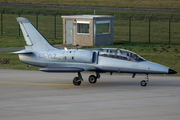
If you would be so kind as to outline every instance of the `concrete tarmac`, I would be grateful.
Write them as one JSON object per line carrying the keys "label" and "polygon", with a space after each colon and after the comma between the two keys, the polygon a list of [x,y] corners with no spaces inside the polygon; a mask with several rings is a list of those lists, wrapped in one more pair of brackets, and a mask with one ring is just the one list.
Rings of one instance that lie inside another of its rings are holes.
{"label": "concrete tarmac", "polygon": [[149,75],[150,81],[146,87],[140,87],[140,81],[144,79],[145,75],[138,75],[134,78],[131,78],[131,75],[127,75],[117,74],[111,76],[108,74],[101,74],[101,79],[95,84],[90,84],[87,79],[91,73],[82,73],[84,80],[80,86],[74,86],[72,83],[72,79],[78,75],[75,73],[46,73],[38,71],[28,70],[0,69],[0,120],[180,120],[180,76],[157,76]]}

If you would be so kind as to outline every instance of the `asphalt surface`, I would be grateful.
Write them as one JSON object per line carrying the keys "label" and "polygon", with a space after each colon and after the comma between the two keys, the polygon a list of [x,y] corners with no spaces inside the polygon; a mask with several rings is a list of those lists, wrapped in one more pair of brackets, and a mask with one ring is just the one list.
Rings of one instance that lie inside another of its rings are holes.
{"label": "asphalt surface", "polygon": [[124,10],[139,11],[152,11],[163,12],[161,11],[166,12],[180,12],[180,9],[159,9],[143,8],[125,8],[109,7],[98,7],[82,6],[71,6],[55,5],[50,5],[34,4],[23,4],[7,3],[0,3],[0,5],[11,6],[17,6],[32,7],[41,7],[56,8],[60,8],[58,7],[63,8],[69,8],[84,9],[95,9],[110,10]]}
{"label": "asphalt surface", "polygon": [[116,74],[111,76],[108,74],[101,74],[101,79],[95,84],[90,84],[87,79],[91,73],[82,73],[84,80],[81,86],[74,86],[72,83],[72,79],[78,74],[74,73],[46,73],[38,71],[28,70],[0,69],[0,120],[54,120],[58,119],[59,120],[180,120],[180,77],[166,76],[154,76],[150,75],[150,81],[146,87],[141,87],[139,84],[141,80],[146,76],[138,75],[134,78],[129,75]]}

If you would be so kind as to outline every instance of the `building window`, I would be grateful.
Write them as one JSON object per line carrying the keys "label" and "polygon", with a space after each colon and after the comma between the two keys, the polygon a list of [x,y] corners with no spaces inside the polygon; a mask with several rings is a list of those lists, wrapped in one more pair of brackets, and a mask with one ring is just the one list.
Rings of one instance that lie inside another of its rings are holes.
{"label": "building window", "polygon": [[109,34],[110,32],[110,21],[97,21],[96,24],[96,34]]}
{"label": "building window", "polygon": [[77,21],[77,33],[84,34],[89,34],[89,22]]}

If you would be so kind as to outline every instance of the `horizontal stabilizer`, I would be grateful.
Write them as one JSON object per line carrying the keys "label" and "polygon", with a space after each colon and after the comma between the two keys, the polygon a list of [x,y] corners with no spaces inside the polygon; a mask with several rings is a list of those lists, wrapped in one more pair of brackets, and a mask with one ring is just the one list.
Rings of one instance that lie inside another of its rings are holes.
{"label": "horizontal stabilizer", "polygon": [[32,54],[34,52],[30,51],[28,51],[23,50],[19,51],[10,53],[7,54]]}
{"label": "horizontal stabilizer", "polygon": [[80,72],[85,70],[83,68],[73,67],[44,67],[46,68],[41,68],[38,70],[45,72]]}

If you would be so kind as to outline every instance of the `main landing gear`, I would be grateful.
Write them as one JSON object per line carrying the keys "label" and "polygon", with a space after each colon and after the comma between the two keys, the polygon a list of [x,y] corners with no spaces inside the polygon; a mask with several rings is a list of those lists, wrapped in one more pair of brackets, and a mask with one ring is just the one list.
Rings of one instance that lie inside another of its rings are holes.
{"label": "main landing gear", "polygon": [[[76,77],[73,79],[73,83],[76,87],[77,86],[81,85],[81,81],[83,81],[83,80],[82,76],[80,72],[78,72],[78,77]],[[96,73],[96,77],[95,75],[90,75],[89,77],[89,81],[91,84],[95,84],[97,82],[97,78],[100,79],[100,75],[97,71]]]}
{"label": "main landing gear", "polygon": [[142,80],[140,83],[141,86],[144,87],[146,86],[149,81],[148,73],[147,75],[146,73],[147,77],[146,75],[145,80]]}
{"label": "main landing gear", "polygon": [[89,81],[91,84],[95,84],[97,82],[97,78],[100,79],[100,75],[97,71],[96,73],[96,77],[95,75],[90,75],[89,77]]}
{"label": "main landing gear", "polygon": [[89,77],[89,81],[92,85],[93,84],[97,82],[97,77],[94,75],[90,75]]}
{"label": "main landing gear", "polygon": [[79,77],[75,77],[73,80],[73,84],[76,86],[79,86],[80,85],[82,80],[79,79]]}
{"label": "main landing gear", "polygon": [[82,76],[80,72],[78,72],[78,77],[76,77],[73,79],[73,83],[76,87],[77,86],[81,85],[81,81],[83,81],[83,80]]}
{"label": "main landing gear", "polygon": [[[76,87],[77,86],[81,85],[81,83],[83,80],[82,76],[80,72],[78,72],[78,77],[76,77],[73,79],[73,83]],[[100,79],[100,75],[97,71],[96,73],[96,77],[95,75],[90,75],[89,77],[89,81],[91,84],[95,84],[97,81],[97,79]],[[142,80],[140,83],[141,86],[144,87],[146,86],[149,81],[148,73],[147,75],[146,73],[147,77],[146,75],[145,80]],[[135,77],[135,74],[133,74],[133,77]]]}

